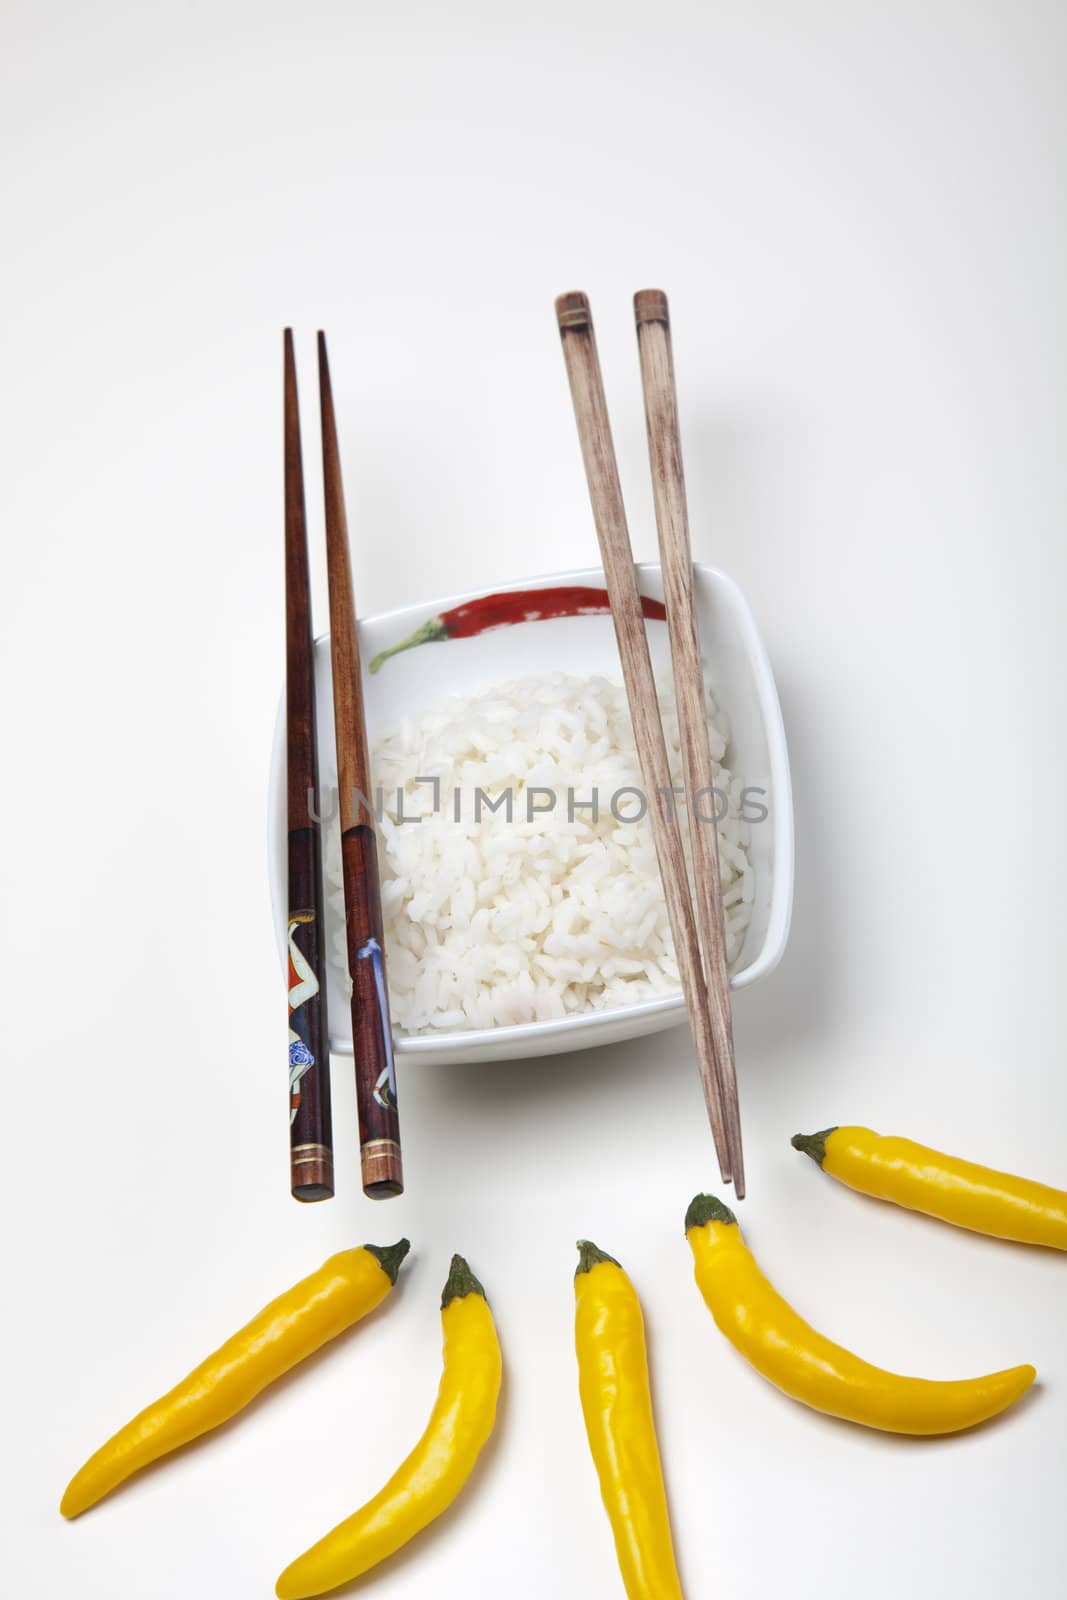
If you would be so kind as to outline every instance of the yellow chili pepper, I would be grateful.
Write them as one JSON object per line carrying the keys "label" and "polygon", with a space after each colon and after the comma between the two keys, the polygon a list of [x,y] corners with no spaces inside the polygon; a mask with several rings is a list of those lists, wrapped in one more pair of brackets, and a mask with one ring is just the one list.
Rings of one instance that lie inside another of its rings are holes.
{"label": "yellow chili pepper", "polygon": [[601,1493],[612,1527],[621,1574],[629,1600],[681,1600],[682,1591],[675,1565],[669,1516],[653,1418],[642,1313],[635,1290],[620,1264],[588,1241],[578,1241],[580,1261],[575,1276],[576,1316],[575,1332],[580,1394],[590,1448],[599,1477]]}
{"label": "yellow chili pepper", "polygon": [[950,1156],[902,1138],[881,1136],[862,1126],[833,1127],[813,1135],[794,1135],[791,1143],[833,1176],[854,1189],[974,1231],[1010,1240],[1067,1250],[1067,1192]]}
{"label": "yellow chili pepper", "polygon": [[745,1245],[733,1213],[710,1195],[697,1195],[686,1215],[686,1232],[694,1257],[697,1283],[721,1331],[758,1370],[784,1392],[818,1410],[881,1430],[918,1435],[943,1434],[970,1427],[1006,1409],[1028,1389],[1036,1376],[1034,1366],[1024,1365],[970,1380],[939,1382],[899,1376],[871,1365],[817,1333],[781,1297],[763,1275]]}
{"label": "yellow chili pepper", "polygon": [[502,1371],[501,1353],[494,1324],[482,1287],[461,1256],[454,1256],[442,1297],[444,1364],[437,1399],[426,1429],[415,1448],[376,1496],[316,1543],[282,1572],[275,1587],[279,1600],[301,1600],[324,1593],[363,1574],[404,1545],[451,1504],[465,1484],[494,1425]]}
{"label": "yellow chili pepper", "polygon": [[363,1246],[333,1255],[316,1271],[280,1295],[168,1393],[138,1414],[87,1461],[68,1485],[59,1508],[65,1517],[75,1518],[144,1466],[230,1419],[274,1380],[371,1311],[391,1290],[410,1244],[405,1238],[391,1247]]}

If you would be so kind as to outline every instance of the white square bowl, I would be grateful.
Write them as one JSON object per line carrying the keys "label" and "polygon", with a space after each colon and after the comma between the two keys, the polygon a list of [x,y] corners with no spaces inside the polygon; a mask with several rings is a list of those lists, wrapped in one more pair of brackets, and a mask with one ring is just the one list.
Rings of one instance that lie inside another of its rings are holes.
{"label": "white square bowl", "polygon": [[[755,883],[751,922],[730,986],[745,988],[775,968],[787,942],[792,903],[794,856],[793,820],[787,747],[773,675],[750,609],[739,587],[717,568],[695,565],[695,592],[702,651],[709,682],[731,728],[727,764],[768,810],[767,820],[751,824],[751,854]],[[485,594],[544,589],[563,584],[605,587],[602,570],[592,569],[540,577],[435,600],[360,620],[359,629],[369,741],[447,694],[471,694],[495,682],[533,673],[562,670],[581,675],[597,673],[622,681],[611,617],[575,617],[505,626],[475,637],[428,643],[391,659],[376,676],[367,674],[366,662],[434,617]],[[395,1036],[396,1056],[429,1064],[525,1058],[608,1044],[678,1024],[686,1019],[685,1001],[680,993],[569,1017],[493,1028]],[[285,969],[287,958],[287,850],[284,698],[283,694],[272,751],[268,815],[270,887],[279,952]],[[337,787],[328,636],[315,641],[320,786],[325,795]],[[352,1054],[350,1008],[343,975],[331,961],[326,977],[331,1051]],[[650,650],[658,680],[670,682],[670,660],[666,624],[648,624]],[[662,601],[663,589],[658,565],[637,567],[641,593]],[[327,921],[326,949],[334,949],[333,930]]]}

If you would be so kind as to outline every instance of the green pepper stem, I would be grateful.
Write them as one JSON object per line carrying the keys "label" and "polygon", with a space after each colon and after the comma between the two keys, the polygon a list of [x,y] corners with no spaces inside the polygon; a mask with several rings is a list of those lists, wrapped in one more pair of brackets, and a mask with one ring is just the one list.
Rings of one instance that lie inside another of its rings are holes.
{"label": "green pepper stem", "polygon": [[831,1127],[811,1135],[797,1134],[792,1137],[791,1142],[793,1148],[806,1154],[821,1167],[824,1161],[826,1152],[825,1145],[828,1138],[837,1128]]}
{"label": "green pepper stem", "polygon": [[403,1238],[389,1247],[381,1247],[368,1243],[363,1247],[375,1257],[395,1286],[400,1266],[410,1250],[410,1240]]}
{"label": "green pepper stem", "polygon": [[691,1202],[685,1215],[685,1231],[688,1232],[691,1228],[703,1226],[712,1221],[736,1225],[737,1220],[735,1214],[716,1197],[706,1194],[698,1194]]}
{"label": "green pepper stem", "polygon": [[390,657],[426,642],[435,642],[449,639],[449,632],[439,617],[432,617],[404,640],[377,653],[369,664],[369,671],[372,675],[377,672],[385,661]]}
{"label": "green pepper stem", "polygon": [[470,1294],[477,1294],[486,1299],[484,1287],[472,1272],[467,1262],[462,1256],[455,1254],[452,1258],[450,1272],[442,1293],[441,1307],[443,1311],[453,1300],[465,1297]]}
{"label": "green pepper stem", "polygon": [[594,1266],[604,1263],[609,1263],[617,1266],[621,1264],[613,1257],[599,1249],[595,1244],[588,1240],[579,1240],[575,1243],[579,1253],[579,1263],[575,1272],[575,1277],[591,1270]]}

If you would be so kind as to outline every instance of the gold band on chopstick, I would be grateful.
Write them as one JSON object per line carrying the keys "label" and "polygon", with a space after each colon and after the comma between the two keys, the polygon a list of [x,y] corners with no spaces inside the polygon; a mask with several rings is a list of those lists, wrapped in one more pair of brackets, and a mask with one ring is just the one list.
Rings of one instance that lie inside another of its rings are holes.
{"label": "gold band on chopstick", "polygon": [[291,1163],[293,1167],[315,1163],[324,1163],[332,1166],[332,1152],[328,1147],[318,1143],[306,1143],[291,1147]]}
{"label": "gold band on chopstick", "polygon": [[368,1191],[380,1185],[385,1193],[385,1186],[395,1186],[395,1193],[402,1187],[402,1152],[398,1141],[388,1138],[377,1138],[368,1141],[360,1146],[360,1157],[364,1190]]}
{"label": "gold band on chopstick", "polygon": [[387,1155],[395,1158],[401,1156],[401,1147],[397,1141],[387,1138],[379,1138],[368,1141],[361,1145],[361,1156],[364,1160],[377,1158]]}

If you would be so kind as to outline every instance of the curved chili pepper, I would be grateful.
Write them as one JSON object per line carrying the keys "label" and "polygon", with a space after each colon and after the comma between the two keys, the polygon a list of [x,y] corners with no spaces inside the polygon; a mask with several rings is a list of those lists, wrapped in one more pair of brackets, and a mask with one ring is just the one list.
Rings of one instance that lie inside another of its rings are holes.
{"label": "curved chili pepper", "polygon": [[[578,616],[610,615],[610,605],[607,590],[585,586],[559,586],[549,588],[495,593],[483,596],[431,618],[405,639],[377,654],[370,663],[369,672],[376,673],[388,657],[424,643],[478,635],[489,630],[518,623]],[[666,621],[666,612],[663,602],[642,596],[642,610],[646,619]]]}
{"label": "curved chili pepper", "polygon": [[697,1195],[686,1214],[686,1234],[694,1256],[696,1281],[720,1330],[757,1370],[784,1392],[815,1409],[877,1429],[913,1435],[945,1434],[968,1428],[999,1413],[1019,1399],[1037,1377],[1033,1365],[1023,1365],[968,1380],[935,1381],[899,1376],[868,1363],[812,1329],[772,1287],[747,1249],[733,1213],[712,1195]]}
{"label": "curved chili pepper", "polygon": [[449,1506],[465,1484],[493,1428],[502,1374],[501,1352],[494,1324],[482,1287],[462,1257],[454,1255],[442,1298],[444,1366],[436,1402],[422,1438],[378,1494],[289,1565],[277,1580],[276,1593],[280,1600],[306,1600],[351,1582],[400,1548]]}
{"label": "curved chili pepper", "polygon": [[1067,1192],[953,1157],[903,1138],[882,1136],[862,1126],[833,1127],[813,1135],[795,1135],[791,1142],[827,1172],[854,1189],[974,1231],[1009,1240],[1067,1250]]}
{"label": "curved chili pepper", "polygon": [[393,1288],[401,1264],[410,1247],[405,1238],[391,1247],[364,1246],[332,1255],[323,1266],[279,1296],[168,1393],[139,1413],[86,1462],[68,1485],[59,1508],[66,1518],[77,1517],[141,1468],[228,1420],[278,1377],[371,1311]]}

